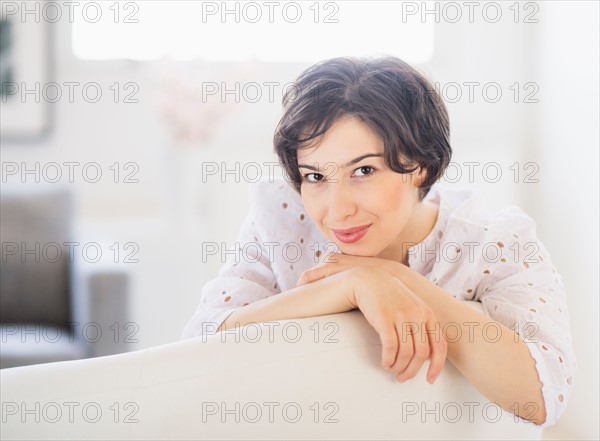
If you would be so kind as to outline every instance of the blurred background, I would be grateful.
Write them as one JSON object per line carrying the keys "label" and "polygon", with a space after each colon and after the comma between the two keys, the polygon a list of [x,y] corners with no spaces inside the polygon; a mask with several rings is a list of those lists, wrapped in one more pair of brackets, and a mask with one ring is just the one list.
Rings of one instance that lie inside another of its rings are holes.
{"label": "blurred background", "polygon": [[423,71],[433,81],[447,104],[451,121],[453,161],[443,180],[446,185],[469,186],[484,192],[492,211],[515,203],[537,220],[539,239],[545,244],[568,290],[574,346],[579,365],[570,405],[560,422],[544,432],[547,439],[599,439],[598,422],[598,3],[570,1],[532,2],[120,2],[2,2],[0,31],[2,251],[1,274],[2,367],[95,356],[147,348],[176,341],[199,303],[202,285],[216,276],[224,258],[222,252],[233,247],[241,223],[249,209],[248,186],[261,177],[282,176],[272,149],[272,134],[281,115],[281,97],[291,81],[316,61],[337,56],[398,56]]}

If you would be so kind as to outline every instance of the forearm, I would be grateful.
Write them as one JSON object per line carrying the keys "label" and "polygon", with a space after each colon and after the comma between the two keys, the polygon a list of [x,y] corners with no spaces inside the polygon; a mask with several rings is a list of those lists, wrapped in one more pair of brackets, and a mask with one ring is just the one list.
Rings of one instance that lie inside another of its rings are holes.
{"label": "forearm", "polygon": [[[545,421],[546,415],[542,392],[534,361],[523,339],[514,331],[473,309],[463,302],[457,300],[441,288],[434,285],[421,275],[405,267],[400,270],[398,277],[433,310],[440,324],[441,335],[448,335],[448,358],[452,363],[484,396],[504,409],[539,424]],[[460,339],[456,329],[457,325],[460,329]]]}
{"label": "forearm", "polygon": [[350,300],[351,288],[348,282],[348,273],[344,271],[314,282],[296,287],[290,290],[265,298],[234,311],[223,323],[219,328],[217,332],[235,327],[240,327],[250,323],[257,323],[280,320],[311,317],[349,311],[355,308]]}

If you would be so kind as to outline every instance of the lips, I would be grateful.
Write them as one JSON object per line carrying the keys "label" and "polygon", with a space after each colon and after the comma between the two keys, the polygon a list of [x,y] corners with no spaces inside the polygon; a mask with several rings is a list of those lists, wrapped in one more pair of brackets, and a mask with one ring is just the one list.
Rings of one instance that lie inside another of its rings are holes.
{"label": "lips", "polygon": [[337,238],[344,243],[353,243],[358,241],[367,234],[368,230],[371,225],[363,225],[365,226],[354,227],[343,230],[332,230]]}
{"label": "lips", "polygon": [[333,232],[337,234],[347,234],[354,233],[363,229],[369,226],[370,226],[370,224],[366,224],[361,226],[348,228],[349,229],[332,229]]}

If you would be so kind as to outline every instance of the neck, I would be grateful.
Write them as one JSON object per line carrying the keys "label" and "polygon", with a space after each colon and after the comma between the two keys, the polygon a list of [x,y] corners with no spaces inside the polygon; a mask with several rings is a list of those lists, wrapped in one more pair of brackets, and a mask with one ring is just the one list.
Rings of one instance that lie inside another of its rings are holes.
{"label": "neck", "polygon": [[436,224],[439,212],[438,206],[430,202],[421,202],[414,206],[413,212],[406,225],[394,243],[384,250],[378,257],[391,260],[399,261],[408,266],[409,248],[423,241],[431,232]]}

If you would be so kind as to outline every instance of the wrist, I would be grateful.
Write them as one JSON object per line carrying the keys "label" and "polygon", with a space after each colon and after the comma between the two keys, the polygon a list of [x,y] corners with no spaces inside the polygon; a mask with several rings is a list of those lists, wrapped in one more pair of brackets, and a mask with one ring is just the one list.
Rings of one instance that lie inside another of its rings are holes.
{"label": "wrist", "polygon": [[361,301],[361,296],[368,295],[369,290],[372,285],[372,281],[376,280],[379,277],[390,277],[389,273],[384,269],[374,266],[357,266],[347,270],[348,276],[346,280],[349,287],[344,291],[347,292],[349,302],[351,302],[355,308],[358,308]]}
{"label": "wrist", "polygon": [[358,288],[360,284],[361,279],[364,279],[364,275],[361,267],[354,267],[344,271],[346,275],[343,280],[343,287],[342,292],[347,302],[354,308],[358,308],[358,298],[359,292]]}

